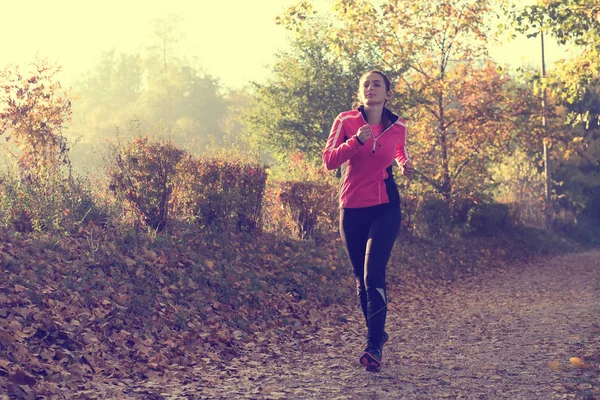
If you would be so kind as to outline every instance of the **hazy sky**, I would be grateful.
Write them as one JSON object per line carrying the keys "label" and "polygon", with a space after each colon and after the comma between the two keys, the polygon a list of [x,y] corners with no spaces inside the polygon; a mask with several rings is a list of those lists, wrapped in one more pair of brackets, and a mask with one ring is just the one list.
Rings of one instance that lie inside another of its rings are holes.
{"label": "hazy sky", "polygon": [[[3,19],[0,25],[0,69],[9,63],[22,64],[32,60],[37,52],[51,61],[63,66],[63,83],[68,85],[99,61],[100,52],[114,48],[124,52],[137,52],[142,50],[142,45],[151,29],[149,21],[174,15],[181,17],[182,47],[190,58],[196,58],[199,65],[222,81],[225,86],[238,87],[252,80],[260,80],[269,72],[264,66],[273,62],[273,54],[286,46],[286,31],[274,23],[275,17],[298,0],[160,0],[104,0],[100,2],[90,2],[78,0],[0,0]],[[492,50],[491,54],[498,62],[519,65],[524,63],[539,64],[540,55],[539,39],[522,39]],[[550,63],[563,55],[563,51],[550,43],[547,50],[547,58]]]}

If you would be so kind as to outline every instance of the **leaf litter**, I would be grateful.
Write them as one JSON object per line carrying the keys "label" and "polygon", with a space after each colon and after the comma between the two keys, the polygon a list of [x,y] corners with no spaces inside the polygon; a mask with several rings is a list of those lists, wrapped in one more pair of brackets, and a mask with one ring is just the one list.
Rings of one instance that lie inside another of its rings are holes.
{"label": "leaf litter", "polygon": [[[228,250],[239,265],[228,276],[218,260],[223,244],[197,243],[208,254],[202,263],[181,252],[175,257],[162,249],[124,256],[107,244],[105,264],[93,266],[77,258],[81,244],[73,237],[59,249],[23,254],[31,243],[4,240],[0,246],[0,395],[0,399],[126,398],[137,399],[309,399],[313,398],[346,399],[427,399],[436,398],[465,399],[600,398],[600,251],[566,255],[527,263],[511,263],[464,276],[451,283],[412,277],[394,258],[390,267],[388,329],[391,339],[384,349],[384,365],[380,374],[366,373],[357,361],[364,344],[365,326],[354,296],[349,270],[331,267],[331,263],[343,264],[338,247],[328,249],[330,255],[308,253],[306,265],[291,265],[299,261],[289,254],[298,250],[288,243],[279,245],[289,264],[275,267],[276,258],[257,266],[252,250],[264,250],[261,243],[250,249]],[[315,301],[317,286],[333,282],[341,288],[337,296],[348,297],[323,306],[323,299]],[[230,286],[239,290],[217,298],[191,298],[211,285],[224,291]],[[188,279],[190,268],[201,268],[206,281]],[[259,299],[242,289],[248,284],[265,290]],[[150,280],[157,281],[157,292],[144,293]],[[331,261],[321,269],[314,266],[319,258]],[[253,268],[261,274],[239,273]],[[199,311],[185,314],[191,304]],[[80,285],[92,285],[85,292]],[[287,267],[289,275],[280,274]]]}

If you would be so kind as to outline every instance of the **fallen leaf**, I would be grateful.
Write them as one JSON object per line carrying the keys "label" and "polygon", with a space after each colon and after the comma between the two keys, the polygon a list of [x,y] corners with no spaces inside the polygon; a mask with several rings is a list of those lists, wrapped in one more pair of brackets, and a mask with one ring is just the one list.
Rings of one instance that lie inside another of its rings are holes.
{"label": "fallen leaf", "polygon": [[548,362],[550,368],[554,371],[559,371],[559,361],[555,360]]}
{"label": "fallen leaf", "polygon": [[36,379],[32,376],[21,370],[20,370],[15,373],[9,376],[9,380],[14,383],[20,385],[26,385],[30,387],[34,387],[37,382]]}
{"label": "fallen leaf", "polygon": [[576,388],[581,391],[591,389],[594,387],[591,384],[587,383],[581,383],[583,384],[579,384]]}
{"label": "fallen leaf", "polygon": [[585,366],[585,364],[582,359],[581,359],[577,357],[571,357],[569,360],[574,367],[579,368],[584,368]]}
{"label": "fallen leaf", "polygon": [[8,324],[8,328],[13,331],[20,331],[22,328],[22,324],[19,322],[15,320],[13,320]]}
{"label": "fallen leaf", "polygon": [[31,393],[28,393],[24,390],[17,384],[11,383],[7,385],[7,387],[8,395],[19,400],[35,400],[35,394]]}

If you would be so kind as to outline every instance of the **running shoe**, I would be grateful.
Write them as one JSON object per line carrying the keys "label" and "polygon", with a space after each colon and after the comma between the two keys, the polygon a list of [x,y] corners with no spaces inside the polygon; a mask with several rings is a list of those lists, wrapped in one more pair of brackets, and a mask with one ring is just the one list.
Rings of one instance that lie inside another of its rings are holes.
{"label": "running shoe", "polygon": [[382,341],[378,342],[370,342],[365,349],[363,354],[360,358],[360,363],[365,366],[367,371],[372,372],[379,372],[381,367],[382,357],[382,352],[383,342]]}

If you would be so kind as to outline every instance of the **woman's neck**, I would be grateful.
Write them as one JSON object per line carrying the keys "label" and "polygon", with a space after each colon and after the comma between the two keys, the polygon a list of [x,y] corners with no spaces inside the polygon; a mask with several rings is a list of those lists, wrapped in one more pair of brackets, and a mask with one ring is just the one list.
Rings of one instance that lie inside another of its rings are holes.
{"label": "woman's neck", "polygon": [[383,105],[379,106],[372,106],[370,107],[364,106],[364,109],[367,116],[368,123],[371,125],[377,125],[382,123],[382,119]]}

